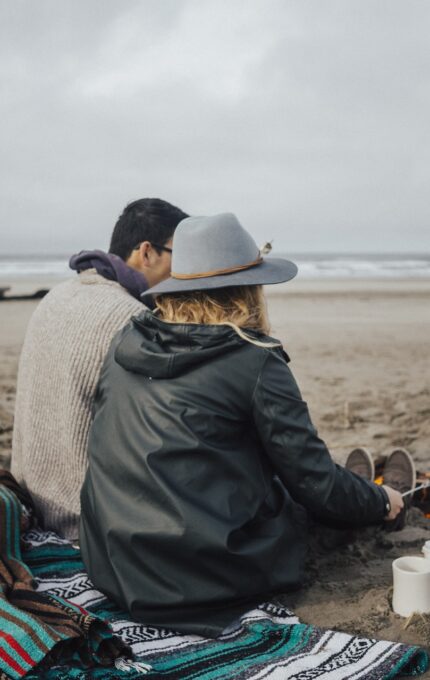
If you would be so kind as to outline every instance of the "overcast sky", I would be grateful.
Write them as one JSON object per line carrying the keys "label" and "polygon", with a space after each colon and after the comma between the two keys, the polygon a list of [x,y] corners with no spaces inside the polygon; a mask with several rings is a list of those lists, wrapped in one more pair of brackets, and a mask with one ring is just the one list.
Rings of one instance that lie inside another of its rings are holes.
{"label": "overcast sky", "polygon": [[114,222],[126,203],[143,196],[162,197],[197,215],[233,210],[258,241],[274,238],[275,251],[430,251],[430,0],[53,0],[0,0],[0,65],[2,92],[0,103],[1,177],[0,218],[1,252],[65,252],[95,247],[106,248]]}

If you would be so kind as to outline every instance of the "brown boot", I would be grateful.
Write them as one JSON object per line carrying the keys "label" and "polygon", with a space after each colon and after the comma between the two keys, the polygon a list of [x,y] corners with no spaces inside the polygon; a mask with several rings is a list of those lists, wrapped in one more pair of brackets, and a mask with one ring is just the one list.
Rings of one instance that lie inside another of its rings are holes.
{"label": "brown boot", "polygon": [[[414,488],[416,484],[416,471],[414,462],[409,452],[404,449],[400,448],[394,450],[387,459],[383,472],[384,484],[389,486],[403,494],[404,493]],[[404,499],[405,504],[403,509],[395,519],[385,522],[384,526],[387,531],[396,531],[401,529],[405,526],[407,514],[407,510],[411,504],[412,500],[412,493]]]}
{"label": "brown boot", "polygon": [[345,468],[363,478],[369,481],[373,481],[375,474],[374,462],[370,453],[366,448],[356,448],[349,454],[345,464]]}

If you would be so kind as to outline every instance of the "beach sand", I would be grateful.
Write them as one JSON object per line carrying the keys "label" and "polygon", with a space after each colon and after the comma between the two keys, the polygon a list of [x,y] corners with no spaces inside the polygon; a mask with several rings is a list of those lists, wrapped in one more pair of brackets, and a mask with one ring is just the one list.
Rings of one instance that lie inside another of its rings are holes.
{"label": "beach sand", "polygon": [[[421,471],[430,471],[430,281],[296,281],[269,291],[269,309],[274,335],[281,339],[291,359],[290,365],[310,409],[314,423],[337,461],[344,461],[349,451],[356,446],[365,446],[376,456],[388,454],[394,447],[408,447]],[[303,622],[378,638],[417,643],[427,647],[430,639],[430,616],[415,616],[409,622],[393,614],[390,608],[391,564],[393,559],[404,554],[418,554],[425,540],[430,539],[430,521],[415,507],[411,512],[407,527],[400,532],[390,534],[374,528],[356,533],[352,542],[310,559],[306,585],[303,590],[285,597]],[[10,455],[16,378],[19,354],[27,322],[37,302],[0,302],[0,464],[6,467]],[[27,288],[43,287],[43,282],[27,282]]]}

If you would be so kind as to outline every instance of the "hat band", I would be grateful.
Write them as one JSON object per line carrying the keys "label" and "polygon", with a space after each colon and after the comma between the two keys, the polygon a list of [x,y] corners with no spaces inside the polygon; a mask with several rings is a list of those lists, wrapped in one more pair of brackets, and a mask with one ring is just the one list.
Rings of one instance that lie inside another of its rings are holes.
{"label": "hat band", "polygon": [[256,260],[246,264],[224,269],[213,270],[206,272],[191,274],[182,274],[171,272],[171,277],[175,279],[186,280],[202,278],[210,277],[215,276],[237,272],[243,270],[245,270],[263,263],[263,259],[260,255]]}

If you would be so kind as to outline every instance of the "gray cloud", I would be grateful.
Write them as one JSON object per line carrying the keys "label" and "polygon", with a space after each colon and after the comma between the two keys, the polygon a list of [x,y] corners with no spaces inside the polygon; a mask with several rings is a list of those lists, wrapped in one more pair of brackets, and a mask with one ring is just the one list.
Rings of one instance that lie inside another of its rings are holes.
{"label": "gray cloud", "polygon": [[194,213],[234,210],[257,239],[274,238],[278,250],[430,250],[430,210],[427,198],[430,112],[429,59],[430,4],[424,0],[203,0],[101,0],[85,3],[81,0],[41,0],[37,3],[7,0],[0,1],[2,101],[0,105],[2,182],[0,216],[3,251],[32,250],[55,252],[87,247],[106,247],[112,225],[125,202],[146,195],[159,195]]}

